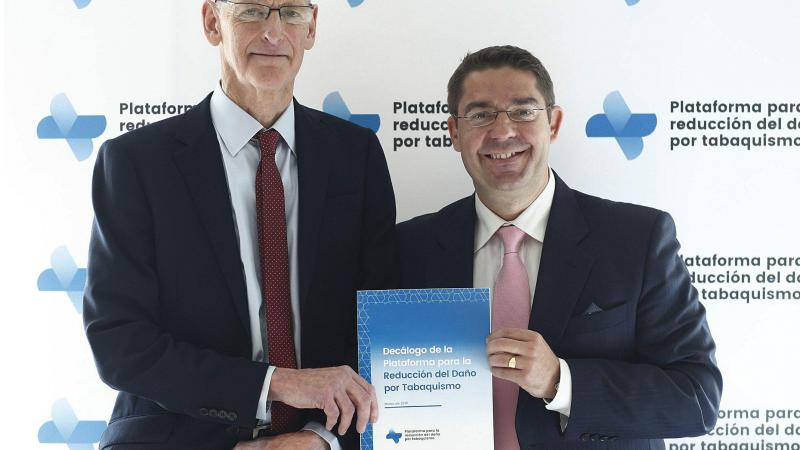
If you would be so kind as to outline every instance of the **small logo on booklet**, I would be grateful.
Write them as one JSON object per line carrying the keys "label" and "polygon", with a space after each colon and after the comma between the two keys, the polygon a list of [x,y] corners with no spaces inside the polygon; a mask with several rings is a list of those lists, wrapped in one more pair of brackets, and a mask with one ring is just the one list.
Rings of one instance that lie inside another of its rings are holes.
{"label": "small logo on booklet", "polygon": [[402,433],[398,433],[396,432],[392,429],[390,429],[388,434],[387,434],[385,439],[394,441],[395,444],[398,444],[402,436]]}
{"label": "small logo on booklet", "polygon": [[87,269],[78,267],[71,255],[66,247],[59,247],[51,254],[51,268],[45,270],[39,275],[37,283],[39,291],[52,292],[66,292],[70,300],[78,313],[82,314],[82,300],[87,278]]}
{"label": "small logo on booklet", "polygon": [[349,5],[353,8],[360,6],[364,1],[365,0],[347,0]]}
{"label": "small logo on booklet", "polygon": [[633,6],[639,3],[640,0],[625,0],[628,6]]}
{"label": "small logo on booklet", "polygon": [[79,420],[66,398],[54,402],[51,410],[52,420],[44,423],[38,431],[38,443],[45,443],[66,444],[70,450],[94,450],[94,443],[99,442],[102,434],[107,427],[107,423],[103,421],[83,421]]}
{"label": "small logo on booklet", "polygon": [[79,116],[65,94],[61,93],[55,96],[51,101],[50,108],[51,115],[46,117],[39,122],[37,129],[37,136],[41,139],[65,139],[78,161],[82,161],[91,156],[93,149],[92,138],[99,137],[106,129],[106,118],[101,115],[89,115]]}
{"label": "small logo on booklet", "polygon": [[361,126],[368,128],[377,133],[380,127],[380,116],[377,114],[352,114],[338,91],[334,91],[326,96],[323,102],[323,111]]}
{"label": "small logo on booklet", "polygon": [[72,0],[74,1],[74,3],[78,9],[82,9],[86,7],[90,4],[92,0]]}
{"label": "small logo on booklet", "polygon": [[642,153],[644,142],[642,138],[649,135],[655,130],[657,123],[656,114],[633,114],[618,91],[609,93],[603,104],[604,114],[598,114],[591,117],[586,125],[586,137],[612,137],[616,139],[624,154],[629,161],[638,157]]}

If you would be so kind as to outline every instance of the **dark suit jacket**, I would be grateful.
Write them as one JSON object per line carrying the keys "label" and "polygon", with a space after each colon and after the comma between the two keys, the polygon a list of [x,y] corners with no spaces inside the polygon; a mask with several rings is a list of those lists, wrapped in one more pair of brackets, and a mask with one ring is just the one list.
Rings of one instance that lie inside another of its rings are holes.
{"label": "dark suit jacket", "polygon": [[[268,365],[252,361],[246,290],[230,197],[220,149],[210,116],[209,97],[188,112],[105,142],[97,158],[92,189],[95,217],[90,247],[88,283],[84,303],[84,323],[100,376],[110,386],[120,392],[100,447],[147,449],[228,449],[254,426],[257,403]],[[392,274],[395,202],[384,154],[373,132],[295,103],[299,193],[299,227],[298,234],[302,368],[348,365],[356,367],[355,290],[386,287]],[[357,436],[353,433],[343,442],[345,448],[357,448]],[[307,411],[307,419],[320,419],[320,411]]]}
{"label": "dark suit jacket", "polygon": [[[516,421],[517,434],[522,449],[664,449],[662,438],[692,436],[706,433],[715,424],[723,382],[714,360],[715,347],[705,319],[705,313],[690,282],[688,273],[679,256],[673,221],[667,213],[648,208],[608,201],[574,191],[556,176],[556,188],[543,247],[529,327],[542,335],[558,357],[566,359],[572,373],[573,393],[571,413],[565,432],[560,431],[559,414],[546,410],[543,401],[520,390]],[[400,285],[405,288],[472,287],[473,278],[473,250],[476,215],[473,196],[451,204],[434,214],[420,216],[397,226]],[[603,311],[584,315],[592,303]]]}

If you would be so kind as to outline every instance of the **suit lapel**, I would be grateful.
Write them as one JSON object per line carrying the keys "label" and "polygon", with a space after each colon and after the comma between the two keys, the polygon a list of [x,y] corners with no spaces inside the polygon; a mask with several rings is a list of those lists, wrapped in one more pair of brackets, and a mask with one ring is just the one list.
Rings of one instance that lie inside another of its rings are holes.
{"label": "suit lapel", "polygon": [[174,159],[199,213],[200,220],[207,233],[242,324],[249,335],[250,329],[246,290],[239,246],[236,234],[230,195],[218,140],[211,120],[210,95],[198,105],[187,112],[177,130],[176,137],[182,145],[174,152]]}
{"label": "suit lapel", "polygon": [[436,273],[437,285],[432,287],[473,287],[473,256],[475,225],[476,216],[474,199],[474,195],[457,202],[450,206],[439,218],[436,228],[436,238],[439,245],[439,251],[433,255],[427,262],[429,268],[425,273]]}
{"label": "suit lapel", "polygon": [[337,147],[339,139],[326,138],[326,133],[319,119],[313,116],[309,110],[295,101],[295,121],[298,164],[299,202],[298,233],[298,260],[300,305],[302,311],[312,282],[311,278],[315,264],[318,246],[318,238],[323,215],[328,178],[332,155],[339,153]]}
{"label": "suit lapel", "polygon": [[573,192],[557,175],[556,185],[553,203],[548,221],[541,257],[529,328],[542,334],[546,341],[552,345],[558,342],[563,332],[582,291],[594,261],[594,256],[580,245],[588,233],[588,229]]}

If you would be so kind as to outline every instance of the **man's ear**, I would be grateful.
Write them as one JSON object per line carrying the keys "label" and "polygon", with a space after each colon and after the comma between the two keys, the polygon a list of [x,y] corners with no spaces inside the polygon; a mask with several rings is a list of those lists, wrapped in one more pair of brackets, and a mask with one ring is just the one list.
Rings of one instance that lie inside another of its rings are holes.
{"label": "man's ear", "polygon": [[306,41],[304,46],[305,50],[311,50],[314,46],[316,35],[316,29],[319,6],[314,4],[313,11],[313,16],[311,21],[308,26],[308,33],[306,37]]}
{"label": "man's ear", "polygon": [[457,119],[452,115],[448,117],[447,125],[448,123],[448,132],[449,132],[453,147],[457,153],[461,151],[459,142],[458,141],[459,136],[457,126]]}
{"label": "man's ear", "polygon": [[555,105],[551,107],[550,122],[550,141],[553,142],[557,139],[563,119],[564,113],[563,109],[559,105]]}
{"label": "man's ear", "polygon": [[202,14],[204,33],[209,43],[214,46],[218,46],[222,42],[222,37],[220,29],[220,22],[216,6],[212,2],[212,0],[205,0],[202,9]]}

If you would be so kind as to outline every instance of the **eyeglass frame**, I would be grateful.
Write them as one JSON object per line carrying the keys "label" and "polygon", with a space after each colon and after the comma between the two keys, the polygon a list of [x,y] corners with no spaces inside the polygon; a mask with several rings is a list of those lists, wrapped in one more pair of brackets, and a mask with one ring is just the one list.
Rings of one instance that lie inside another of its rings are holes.
{"label": "eyeglass frame", "polygon": [[264,20],[268,20],[271,16],[273,11],[278,11],[279,16],[279,20],[284,24],[282,16],[279,11],[283,8],[290,7],[295,8],[299,7],[304,8],[312,8],[312,11],[318,5],[311,3],[307,5],[286,5],[279,7],[275,8],[265,5],[259,3],[249,2],[242,2],[230,0],[213,0],[213,3],[224,3],[234,5],[251,5],[260,7],[265,8],[269,11],[267,16]]}
{"label": "eyeglass frame", "polygon": [[479,125],[475,125],[469,122],[469,115],[461,116],[454,114],[451,115],[457,119],[466,119],[468,124],[473,128],[479,128],[493,124],[497,119],[500,113],[505,112],[510,121],[517,123],[529,123],[534,121],[539,117],[537,113],[531,120],[516,120],[511,117],[511,112],[523,110],[534,111],[545,111],[555,106],[555,104],[548,104],[541,108],[531,107],[520,107],[508,110],[480,111],[481,112],[493,114],[492,120],[484,124]]}

